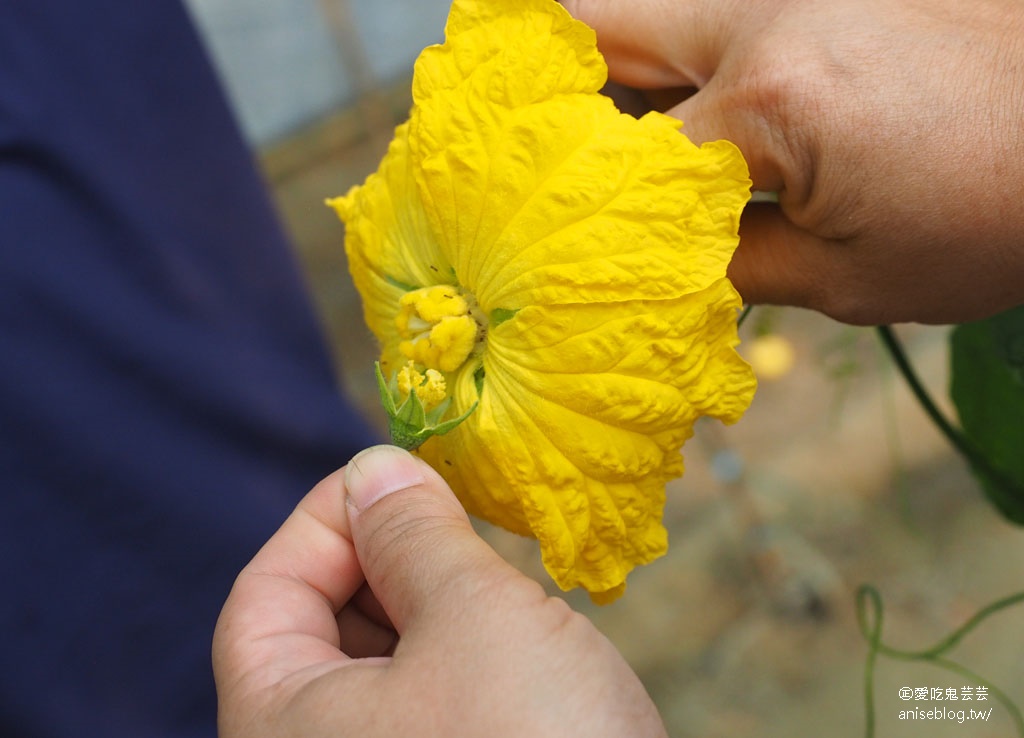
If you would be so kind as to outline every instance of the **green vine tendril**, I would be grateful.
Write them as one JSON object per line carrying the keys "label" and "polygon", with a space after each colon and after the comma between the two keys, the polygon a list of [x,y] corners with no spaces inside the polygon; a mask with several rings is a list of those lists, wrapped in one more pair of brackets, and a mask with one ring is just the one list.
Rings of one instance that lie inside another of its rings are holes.
{"label": "green vine tendril", "polygon": [[[882,643],[883,609],[881,596],[873,586],[863,585],[857,591],[856,604],[858,625],[870,648],[866,659],[864,678],[866,725],[866,738],[873,738],[875,725],[874,692],[873,686],[875,665],[879,654],[895,659],[907,661],[925,661],[988,688],[990,692],[1008,711],[1016,726],[1018,735],[1024,738],[1024,717],[1018,707],[1005,692],[960,664],[945,658],[944,654],[954,648],[964,637],[992,614],[1023,601],[1024,591],[1000,599],[984,607],[963,625],[930,648],[918,651],[906,651],[892,648]],[[876,328],[880,340],[920,405],[939,430],[972,467],[999,484],[1015,487],[942,413],[915,372],[901,344],[890,326],[883,325]]]}
{"label": "green vine tendril", "polygon": [[884,612],[881,595],[872,585],[862,585],[856,592],[856,612],[859,628],[869,647],[864,674],[864,697],[866,721],[865,738],[873,738],[875,734],[874,673],[878,655],[902,661],[925,661],[986,688],[1007,710],[1015,724],[1019,736],[1024,737],[1024,717],[1018,707],[1006,693],[984,678],[958,663],[943,657],[946,653],[956,647],[964,637],[990,616],[1006,608],[1024,601],[1024,591],[1000,599],[984,607],[960,627],[929,648],[915,651],[896,649],[882,642],[883,616]]}

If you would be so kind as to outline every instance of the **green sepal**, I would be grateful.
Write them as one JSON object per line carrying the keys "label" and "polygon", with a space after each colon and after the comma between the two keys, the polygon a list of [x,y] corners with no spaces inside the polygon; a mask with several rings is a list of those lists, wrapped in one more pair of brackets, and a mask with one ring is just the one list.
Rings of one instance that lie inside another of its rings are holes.
{"label": "green sepal", "polygon": [[394,400],[394,395],[392,389],[388,384],[384,377],[381,367],[380,362],[376,360],[375,365],[375,372],[380,398],[385,411],[389,418],[397,415],[397,409]]}
{"label": "green sepal", "polygon": [[513,318],[518,311],[518,309],[496,308],[491,311],[489,318],[489,325],[493,328]]}
{"label": "green sepal", "polygon": [[442,418],[450,406],[451,398],[446,399],[431,411],[425,411],[421,401],[415,392],[410,392],[400,405],[396,405],[395,399],[398,394],[396,376],[389,382],[385,379],[379,362],[375,362],[375,372],[381,401],[387,415],[389,435],[393,444],[410,451],[418,447],[431,437],[448,433],[464,421],[475,411],[479,404],[479,399],[464,413],[458,417],[442,422]]}

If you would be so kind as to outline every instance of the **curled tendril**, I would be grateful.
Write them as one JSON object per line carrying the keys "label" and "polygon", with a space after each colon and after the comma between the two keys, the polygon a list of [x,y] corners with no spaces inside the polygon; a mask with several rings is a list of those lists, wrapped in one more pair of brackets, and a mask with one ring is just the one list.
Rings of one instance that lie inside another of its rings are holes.
{"label": "curled tendril", "polygon": [[948,659],[943,656],[958,645],[960,641],[983,621],[997,612],[1024,601],[1024,592],[1019,592],[1000,599],[984,607],[962,625],[929,648],[913,651],[894,648],[883,643],[881,638],[884,619],[884,609],[881,596],[877,589],[870,585],[861,585],[856,592],[856,615],[859,628],[868,645],[864,676],[864,693],[866,724],[865,737],[872,738],[875,734],[874,673],[878,655],[902,661],[925,661],[987,688],[991,695],[1005,707],[1015,724],[1019,737],[1024,738],[1024,717],[1018,707],[1006,693],[984,678],[958,663]]}

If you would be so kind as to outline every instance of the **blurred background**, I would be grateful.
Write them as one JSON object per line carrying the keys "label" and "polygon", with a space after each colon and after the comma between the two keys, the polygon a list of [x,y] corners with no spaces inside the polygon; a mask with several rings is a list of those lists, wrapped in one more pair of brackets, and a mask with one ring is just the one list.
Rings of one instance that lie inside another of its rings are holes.
{"label": "blurred background", "polygon": [[[666,557],[632,574],[626,594],[614,605],[597,608],[581,593],[557,593],[541,567],[535,543],[480,524],[480,530],[505,557],[580,609],[616,644],[646,684],[675,738],[792,738],[865,736],[864,667],[868,649],[856,623],[855,593],[859,584],[874,584],[885,602],[884,642],[910,650],[929,647],[990,602],[1023,588],[1024,535],[991,510],[968,471],[911,397],[871,330],[846,327],[804,310],[763,308],[755,310],[742,328],[743,352],[759,372],[761,387],[747,416],[734,427],[702,422],[684,450],[687,473],[670,487],[666,518],[671,547]],[[358,183],[376,168],[396,125],[407,115],[412,64],[422,47],[442,40],[448,1],[433,0],[187,0],[294,244],[338,362],[339,379],[369,417],[381,423],[371,366],[376,353],[345,267],[342,226],[322,202]],[[1003,738],[1018,734],[1011,711],[990,694],[987,701],[903,700],[900,688],[976,691],[979,680],[922,663],[881,658],[875,672],[876,736]],[[1024,703],[1024,605],[1001,612],[968,636],[949,656]],[[898,332],[926,384],[948,414],[948,328],[900,326]],[[992,709],[988,721],[900,717],[901,711]]]}

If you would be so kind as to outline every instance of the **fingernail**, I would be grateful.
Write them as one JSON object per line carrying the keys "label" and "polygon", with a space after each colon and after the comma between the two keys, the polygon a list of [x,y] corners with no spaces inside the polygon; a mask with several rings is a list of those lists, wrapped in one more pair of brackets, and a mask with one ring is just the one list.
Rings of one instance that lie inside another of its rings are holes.
{"label": "fingernail", "polygon": [[347,492],[347,499],[358,511],[363,511],[388,495],[423,483],[424,479],[421,462],[404,450],[394,446],[380,445],[363,450],[352,459],[345,468],[345,481]]}

